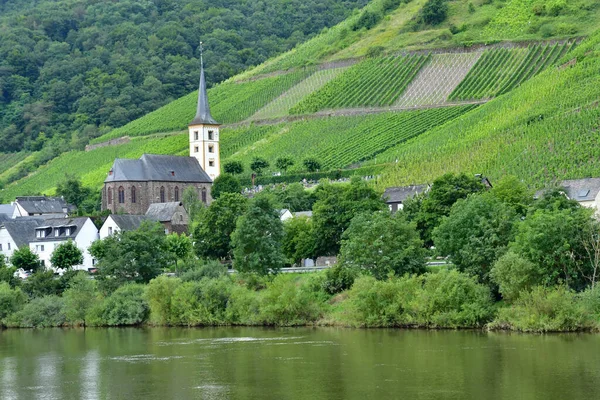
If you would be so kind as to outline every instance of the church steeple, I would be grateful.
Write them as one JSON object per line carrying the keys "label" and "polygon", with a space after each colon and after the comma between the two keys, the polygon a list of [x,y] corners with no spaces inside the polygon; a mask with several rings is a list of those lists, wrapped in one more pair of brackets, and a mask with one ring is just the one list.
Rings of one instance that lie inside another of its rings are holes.
{"label": "church steeple", "polygon": [[201,66],[197,108],[196,116],[188,126],[189,134],[190,156],[196,158],[202,168],[209,176],[213,180],[220,175],[220,154],[219,131],[220,124],[211,116],[208,100],[203,66],[202,47],[202,43],[200,43],[201,61]]}
{"label": "church steeple", "polygon": [[203,53],[202,41],[199,48],[200,50],[200,56],[201,66],[199,87],[198,94],[197,110],[196,114],[194,118],[189,125],[196,125],[205,124],[218,125],[218,122],[211,116],[206,87],[206,84],[203,66]]}

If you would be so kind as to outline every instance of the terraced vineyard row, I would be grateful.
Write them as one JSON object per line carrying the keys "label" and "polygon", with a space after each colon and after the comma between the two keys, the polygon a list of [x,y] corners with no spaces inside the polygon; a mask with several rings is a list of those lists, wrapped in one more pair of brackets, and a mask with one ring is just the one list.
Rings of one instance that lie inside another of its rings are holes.
{"label": "terraced vineyard row", "polygon": [[5,171],[12,167],[27,157],[31,153],[23,152],[18,152],[14,153],[0,153],[0,175]]}
{"label": "terraced vineyard row", "polygon": [[409,56],[396,56],[373,58],[367,59],[351,67],[342,74],[328,83],[321,89],[312,93],[290,110],[290,114],[299,114],[312,113],[326,109],[371,106],[383,106],[392,105],[403,92],[425,63],[429,60],[429,56],[421,55],[413,55]]}
{"label": "terraced vineyard row", "polygon": [[[240,83],[225,83],[208,90],[209,100],[213,117],[220,123],[235,123],[246,119],[273,100],[311,74],[315,69],[305,69],[291,73]],[[94,140],[90,143],[99,143],[107,140],[124,136],[142,136],[160,132],[171,132],[185,129],[194,116],[197,102],[197,92],[193,92],[145,116]]]}
{"label": "terraced vineyard row", "polygon": [[456,88],[449,97],[449,100],[465,100],[491,98],[507,92],[540,72],[555,62],[575,46],[575,42],[568,43],[566,42],[561,44],[533,45],[525,49],[511,49],[499,48],[486,51],[460,84]]}
{"label": "terraced vineyard row", "polygon": [[598,133],[600,129],[600,110],[597,101],[600,96],[600,59],[598,51],[600,47],[600,33],[561,59],[558,63],[564,63],[573,58],[579,60],[573,67],[564,69],[550,68],[500,98],[496,99],[457,119],[379,155],[376,160],[397,162],[381,181],[381,186],[390,186],[426,182],[446,172],[484,173],[492,179],[497,179],[509,173],[517,176],[533,188],[540,188],[557,180],[600,176]]}
{"label": "terraced vineyard row", "polygon": [[244,129],[240,130],[236,129],[223,129],[221,132],[220,150],[222,159],[226,159],[238,151],[257,142],[264,137],[276,130],[276,126],[272,125],[256,126],[255,128],[248,130]]}
{"label": "terraced vineyard row", "polygon": [[302,170],[301,162],[304,158],[313,157],[320,161],[323,170],[343,168],[360,161],[372,158],[378,153],[387,149],[471,110],[475,106],[462,106],[405,112],[391,112],[372,115],[348,117],[333,117],[325,119],[302,121],[277,125],[271,131],[265,131],[264,127],[249,127],[230,134],[238,137],[255,135],[255,130],[262,129],[264,140],[255,143],[230,157],[231,160],[238,160],[248,165],[254,156],[264,157],[271,162],[271,170],[275,172],[274,162],[278,157],[285,156],[290,157],[296,161],[290,172]]}
{"label": "terraced vineyard row", "polygon": [[283,94],[260,110],[250,118],[251,120],[270,119],[280,118],[289,115],[289,110],[298,104],[306,96],[322,88],[323,86],[346,70],[349,67],[339,67],[337,68],[330,68],[317,71],[306,79],[300,82]]}

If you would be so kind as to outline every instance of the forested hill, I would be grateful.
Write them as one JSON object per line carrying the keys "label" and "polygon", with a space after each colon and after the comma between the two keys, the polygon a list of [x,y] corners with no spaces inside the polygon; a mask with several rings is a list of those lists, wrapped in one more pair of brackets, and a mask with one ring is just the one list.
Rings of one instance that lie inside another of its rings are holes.
{"label": "forested hill", "polygon": [[198,69],[197,48],[200,40],[205,42],[207,80],[214,84],[293,47],[326,28],[344,20],[355,9],[365,5],[368,0],[135,0],[113,1],[87,0],[0,0],[0,152],[35,151],[45,146],[48,159],[69,148],[80,148],[102,131],[121,126],[193,90],[197,84]]}

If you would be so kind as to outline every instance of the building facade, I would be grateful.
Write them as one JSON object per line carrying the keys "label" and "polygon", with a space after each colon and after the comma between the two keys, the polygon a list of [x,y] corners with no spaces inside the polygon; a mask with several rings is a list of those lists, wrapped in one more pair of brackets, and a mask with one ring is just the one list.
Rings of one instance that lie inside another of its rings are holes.
{"label": "building facade", "polygon": [[187,157],[158,155],[144,154],[139,160],[121,159],[116,159],[109,173],[102,190],[102,210],[109,210],[113,213],[122,213],[144,215],[152,203],[182,202],[184,192],[187,188],[192,187],[202,202],[209,205],[212,200],[210,190],[212,186],[212,181],[200,166],[197,158]]}

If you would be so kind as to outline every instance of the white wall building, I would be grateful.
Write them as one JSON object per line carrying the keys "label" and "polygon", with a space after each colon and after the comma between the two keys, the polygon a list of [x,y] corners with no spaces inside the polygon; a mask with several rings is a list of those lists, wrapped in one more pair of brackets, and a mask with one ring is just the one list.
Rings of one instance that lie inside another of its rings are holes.
{"label": "white wall building", "polygon": [[56,247],[71,239],[84,254],[84,261],[82,265],[72,267],[78,270],[88,270],[94,266],[94,261],[88,250],[92,243],[98,239],[98,231],[90,218],[86,217],[78,218],[53,218],[49,219],[39,218],[20,218],[0,223],[0,253],[10,258],[16,249],[27,246],[37,255],[47,268],[52,267],[50,260],[53,252]]}

